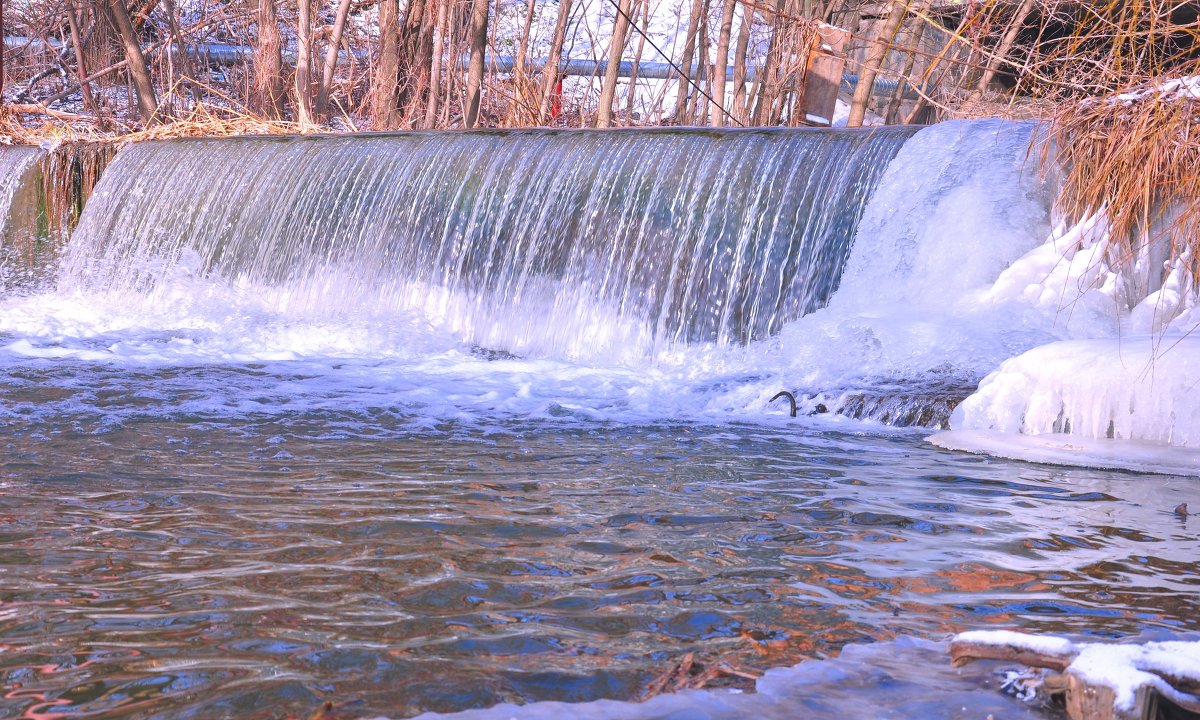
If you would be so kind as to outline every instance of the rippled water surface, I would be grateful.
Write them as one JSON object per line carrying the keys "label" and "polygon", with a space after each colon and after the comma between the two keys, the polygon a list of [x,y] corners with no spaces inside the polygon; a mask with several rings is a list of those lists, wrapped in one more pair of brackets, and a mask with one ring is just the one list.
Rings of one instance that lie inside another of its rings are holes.
{"label": "rippled water surface", "polygon": [[[1200,614],[1200,522],[1175,516],[1170,508],[1196,494],[1196,479],[1054,468],[940,452],[916,434],[873,433],[851,424],[619,423],[549,414],[538,419],[463,413],[437,421],[381,400],[338,409],[336,399],[298,411],[281,407],[290,383],[304,381],[277,370],[242,366],[132,370],[28,360],[4,371],[0,450],[0,717],[96,716],[259,717],[309,714],[331,700],[336,714],[400,716],[539,700],[633,699],[685,654],[756,671],[835,653],[844,645],[911,635],[936,639],[965,628],[1018,626],[1033,631],[1120,636],[1155,628],[1188,629]],[[242,398],[237,413],[186,409],[223,391]]]}

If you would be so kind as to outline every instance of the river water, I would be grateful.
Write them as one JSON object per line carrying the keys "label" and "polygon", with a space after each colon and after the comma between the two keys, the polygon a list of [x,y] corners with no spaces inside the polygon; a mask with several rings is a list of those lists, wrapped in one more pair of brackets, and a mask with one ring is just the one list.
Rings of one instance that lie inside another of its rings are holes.
{"label": "river water", "polygon": [[[134,371],[62,361],[9,361],[1,378],[7,406],[0,476],[0,675],[4,717],[143,715],[203,717],[303,715],[331,699],[348,714],[405,715],[538,700],[632,699],[685,654],[756,670],[834,654],[844,645],[910,636],[938,639],[967,628],[1020,626],[1030,631],[1117,637],[1153,628],[1189,629],[1200,612],[1195,570],[1200,528],[1169,511],[1194,488],[1194,479],[1030,465],[950,453],[927,446],[919,434],[774,419],[764,423],[612,423],[573,418],[460,417],[429,423],[394,405],[300,412],[271,410],[273,395],[313,379],[278,366],[175,367]],[[179,408],[180,397],[210,386],[251,398],[263,406],[238,417]]]}
{"label": "river water", "polygon": [[[996,627],[1110,638],[1195,629],[1200,527],[1171,509],[1197,496],[1195,478],[1037,465],[940,450],[926,441],[952,406],[1005,358],[1053,340],[1112,330],[1112,318],[1076,316],[1077,325],[972,293],[1046,238],[1050,195],[1026,164],[1029,126],[972,123],[879,135],[786,133],[490,134],[148,144],[118,153],[52,273],[53,283],[12,282],[0,301],[0,717],[307,717],[331,702],[334,717],[404,716],[550,701],[636,700],[689,655],[696,668],[730,667],[748,676],[848,652],[871,670],[759,681],[724,674],[716,691],[808,687],[773,717],[806,707],[818,718],[873,715],[882,707],[908,718],[1025,714],[983,675],[937,681],[955,693],[916,692],[912,674],[945,672],[939,641],[960,630]],[[769,399],[783,388],[801,395],[801,418]],[[509,180],[536,167],[540,185],[525,189]],[[817,715],[813,699],[838,697],[837,706]]]}

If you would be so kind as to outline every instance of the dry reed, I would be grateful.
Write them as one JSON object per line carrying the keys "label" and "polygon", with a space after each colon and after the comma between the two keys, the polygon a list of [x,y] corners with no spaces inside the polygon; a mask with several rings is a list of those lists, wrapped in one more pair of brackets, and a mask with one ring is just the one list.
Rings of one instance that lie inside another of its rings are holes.
{"label": "dry reed", "polygon": [[[1068,218],[1083,218],[1103,210],[1109,222],[1111,259],[1118,263],[1131,263],[1150,242],[1169,241],[1173,260],[1189,257],[1196,275],[1200,238],[1200,78],[1190,92],[1162,91],[1171,80],[1200,77],[1200,22],[1195,4],[1164,0],[1036,0],[1019,36],[1002,57],[994,55],[1001,33],[1010,33],[1017,2],[984,0],[966,11],[950,41],[959,45],[958,57],[980,57],[1015,82],[1008,105],[973,88],[979,71],[976,62],[960,65],[954,86],[943,93],[954,117],[1034,117],[1046,121],[1057,148],[1057,161],[1063,169],[1060,208]],[[970,29],[989,29],[971,34]]]}

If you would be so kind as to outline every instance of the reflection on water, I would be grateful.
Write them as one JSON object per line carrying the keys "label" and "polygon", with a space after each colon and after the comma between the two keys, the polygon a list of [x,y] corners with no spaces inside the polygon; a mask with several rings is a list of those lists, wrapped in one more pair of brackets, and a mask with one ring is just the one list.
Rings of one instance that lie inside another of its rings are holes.
{"label": "reflection on water", "polygon": [[270,397],[246,396],[261,408],[232,422],[217,413],[183,414],[189,400],[170,393],[181,374],[189,387],[221,388],[229,371],[218,368],[108,372],[99,367],[77,384],[27,368],[5,373],[0,433],[0,717],[99,716],[115,713],[195,717],[304,715],[331,700],[342,715],[408,715],[538,700],[631,699],[685,653],[759,670],[837,653],[843,645],[911,635],[934,639],[965,628],[1017,626],[1036,631],[1119,636],[1154,628],[1184,629],[1200,615],[1198,524],[1169,512],[1197,491],[1194,479],[1051,468],[938,452],[913,435],[853,433],[828,425],[611,425],[597,422],[476,418],[433,422],[388,406],[272,413]]}

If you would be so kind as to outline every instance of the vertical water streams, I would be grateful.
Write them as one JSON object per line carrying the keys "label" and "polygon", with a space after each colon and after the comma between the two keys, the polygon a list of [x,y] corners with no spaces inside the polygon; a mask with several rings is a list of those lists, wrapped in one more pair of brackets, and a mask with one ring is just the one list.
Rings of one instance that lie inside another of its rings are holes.
{"label": "vertical water streams", "polygon": [[36,181],[38,160],[45,152],[39,148],[28,146],[0,146],[0,290],[18,281],[35,250],[38,203]]}
{"label": "vertical water streams", "polygon": [[885,167],[911,133],[911,129],[866,132],[650,130],[611,133],[535,131],[173,141],[130,146],[114,161],[83,216],[62,274],[66,286],[145,292],[181,269],[241,286],[282,290],[290,311],[306,313],[398,309],[417,311],[471,341],[518,352],[539,351],[565,358],[611,348],[649,348],[696,341],[735,343],[768,336],[790,321],[823,305],[836,288],[860,215]]}

